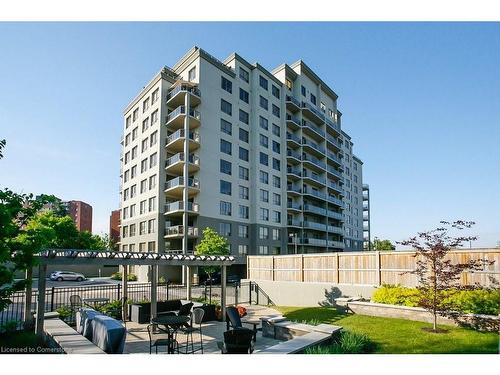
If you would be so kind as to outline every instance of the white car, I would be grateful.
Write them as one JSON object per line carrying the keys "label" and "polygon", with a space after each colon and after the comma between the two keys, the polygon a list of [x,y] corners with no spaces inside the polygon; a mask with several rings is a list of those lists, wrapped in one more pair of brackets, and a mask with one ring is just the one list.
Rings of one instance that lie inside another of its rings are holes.
{"label": "white car", "polygon": [[50,276],[50,280],[55,281],[76,281],[80,282],[84,280],[85,280],[85,276],[83,274],[74,272],[64,271],[53,271]]}

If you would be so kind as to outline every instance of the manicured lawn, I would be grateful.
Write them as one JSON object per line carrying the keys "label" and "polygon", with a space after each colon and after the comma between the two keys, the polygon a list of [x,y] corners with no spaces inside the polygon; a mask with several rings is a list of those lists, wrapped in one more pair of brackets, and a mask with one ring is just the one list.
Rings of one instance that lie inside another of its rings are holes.
{"label": "manicured lawn", "polygon": [[423,331],[421,327],[431,327],[430,323],[417,322],[400,319],[383,318],[351,314],[347,315],[339,313],[333,308],[323,307],[313,307],[309,308],[299,307],[273,307],[278,310],[289,319],[295,321],[313,321],[313,323],[327,323],[342,326],[344,329],[359,333],[365,333],[376,345],[375,353],[398,354],[424,353],[428,354],[449,353],[499,353],[499,335],[495,333],[485,333],[463,328],[451,326],[439,326],[450,331],[439,334]]}

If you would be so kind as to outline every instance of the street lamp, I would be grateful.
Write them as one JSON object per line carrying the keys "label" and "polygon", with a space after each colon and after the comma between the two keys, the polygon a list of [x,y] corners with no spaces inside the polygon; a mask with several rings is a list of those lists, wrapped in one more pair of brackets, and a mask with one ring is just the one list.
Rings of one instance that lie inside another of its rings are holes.
{"label": "street lamp", "polygon": [[292,242],[294,243],[295,253],[296,255],[297,253],[297,233],[290,233],[288,237],[293,239]]}

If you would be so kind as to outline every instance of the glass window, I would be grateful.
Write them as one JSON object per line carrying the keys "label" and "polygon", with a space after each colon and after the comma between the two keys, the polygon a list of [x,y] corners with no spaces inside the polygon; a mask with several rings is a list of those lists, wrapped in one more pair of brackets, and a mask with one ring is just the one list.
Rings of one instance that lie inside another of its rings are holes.
{"label": "glass window", "polygon": [[291,90],[292,90],[293,86],[293,82],[290,79],[286,78],[285,80],[285,84],[288,89]]}
{"label": "glass window", "polygon": [[151,134],[150,139],[150,147],[151,147],[157,143],[157,139],[158,133],[159,132],[155,131]]}
{"label": "glass window", "polygon": [[246,225],[239,225],[238,228],[238,236],[241,238],[248,238],[248,226]]}
{"label": "glass window", "polygon": [[242,244],[238,245],[238,254],[241,255],[247,255],[248,253],[248,245],[240,245]]}
{"label": "glass window", "polygon": [[268,83],[267,79],[265,79],[261,74],[259,77],[259,84],[263,89],[268,90]]}
{"label": "glass window", "polygon": [[188,81],[190,81],[190,82],[195,80],[196,78],[196,67],[194,67],[190,69],[188,73]]}
{"label": "glass window", "polygon": [[131,160],[134,160],[137,156],[138,146],[136,146],[132,148],[131,153]]}
{"label": "glass window", "polygon": [[145,179],[140,182],[140,192],[143,193],[147,191],[147,179]]}
{"label": "glass window", "polygon": [[239,185],[239,198],[241,199],[248,200],[249,198],[249,188],[244,186]]}
{"label": "glass window", "polygon": [[240,67],[239,70],[239,77],[243,80],[248,83],[249,81],[249,72],[244,69]]}
{"label": "glass window", "polygon": [[306,97],[306,89],[302,84],[301,88],[301,92],[302,96]]}
{"label": "glass window", "polygon": [[126,119],[126,129],[130,126],[131,122],[131,116],[129,115]]}
{"label": "glass window", "polygon": [[265,227],[259,227],[259,239],[269,239],[269,228]]}
{"label": "glass window", "polygon": [[156,209],[156,197],[150,197],[148,201],[148,208],[149,212],[155,211]]}
{"label": "glass window", "polygon": [[268,148],[268,137],[264,135],[261,134],[259,135],[260,145],[266,148]]}
{"label": "glass window", "polygon": [[245,90],[241,88],[239,90],[239,94],[240,100],[245,101],[243,102],[249,103],[249,93]]}
{"label": "glass window", "polygon": [[158,110],[155,110],[151,115],[151,125],[154,125],[158,120]]}
{"label": "glass window", "polygon": [[248,143],[249,141],[249,132],[244,129],[240,128],[239,129],[239,140]]}
{"label": "glass window", "polygon": [[229,142],[225,140],[221,139],[220,144],[220,151],[229,155],[233,154],[232,153],[232,144]]}
{"label": "glass window", "polygon": [[273,211],[273,222],[278,223],[282,222],[281,221],[281,212],[279,211]]}
{"label": "glass window", "polygon": [[260,152],[260,164],[267,166],[268,166],[268,155],[266,153]]}
{"label": "glass window", "polygon": [[145,112],[149,107],[150,100],[148,97],[147,99],[143,101],[143,112]]}
{"label": "glass window", "polygon": [[260,96],[259,99],[259,103],[260,107],[266,110],[268,110],[268,100],[262,96]]}
{"label": "glass window", "polygon": [[269,202],[269,192],[267,190],[261,189],[260,190],[260,201],[267,203]]}
{"label": "glass window", "polygon": [[246,149],[242,147],[239,147],[239,158],[244,161],[249,161],[249,151]]}
{"label": "glass window", "polygon": [[138,108],[133,111],[133,115],[132,117],[134,123],[137,120],[139,112],[139,109]]}
{"label": "glass window", "polygon": [[273,115],[279,118],[280,118],[280,108],[277,106],[273,104],[272,107],[272,111]]}
{"label": "glass window", "polygon": [[221,130],[224,134],[225,133],[229,135],[232,135],[232,124],[229,122],[223,119],[221,119]]}
{"label": "glass window", "polygon": [[132,237],[136,235],[136,224],[131,224],[129,227],[130,237]]}
{"label": "glass window", "polygon": [[230,93],[232,93],[232,82],[226,78],[222,76],[221,77],[221,88],[226,91]]}
{"label": "glass window", "polygon": [[223,222],[219,224],[219,234],[226,237],[231,236],[231,225],[232,224]]}
{"label": "glass window", "polygon": [[263,129],[268,130],[268,120],[265,118],[261,116],[259,118],[259,126]]}
{"label": "glass window", "polygon": [[149,118],[145,118],[147,119],[143,120],[142,127],[142,132],[144,132],[148,129],[149,125]]}
{"label": "glass window", "polygon": [[220,201],[220,214],[226,216],[231,216],[231,203],[229,202],[224,201]]}
{"label": "glass window", "polygon": [[157,165],[157,153],[153,153],[155,154],[150,155],[150,168],[151,168]]}
{"label": "glass window", "polygon": [[281,195],[276,193],[273,193],[273,204],[276,205],[280,206],[281,204]]}
{"label": "glass window", "polygon": [[133,203],[130,207],[130,218],[134,217],[135,215],[135,209],[136,205],[134,204]]}
{"label": "glass window", "polygon": [[277,188],[280,188],[280,177],[276,176],[273,176],[273,186]]}
{"label": "glass window", "polygon": [[239,218],[246,219],[250,218],[249,217],[249,206],[239,205]]}
{"label": "glass window", "polygon": [[155,224],[156,220],[154,219],[152,219],[148,221],[148,233],[155,233]]}
{"label": "glass window", "polygon": [[264,221],[269,221],[269,210],[266,208],[260,208],[260,219]]}
{"label": "glass window", "polygon": [[159,88],[157,88],[152,94],[152,104],[153,104],[158,100],[159,96]]}
{"label": "glass window", "polygon": [[320,108],[325,114],[326,110],[326,107],[324,103],[322,102],[320,102]]}
{"label": "glass window", "polygon": [[240,109],[239,112],[239,120],[244,123],[247,124],[249,124],[249,114],[246,112]]}
{"label": "glass window", "polygon": [[273,158],[273,169],[278,170],[276,171],[280,171],[280,160],[279,160],[275,158]]}
{"label": "glass window", "polygon": [[268,246],[259,246],[259,255],[267,255],[268,253]]}
{"label": "glass window", "polygon": [[220,162],[220,172],[223,173],[230,175],[232,174],[232,166],[231,162],[221,159]]}
{"label": "glass window", "polygon": [[156,175],[154,175],[149,178],[149,189],[151,190],[155,188],[156,186]]}
{"label": "glass window", "polygon": [[272,143],[272,147],[273,151],[279,154],[280,154],[280,143],[273,140]]}
{"label": "glass window", "polygon": [[259,179],[261,183],[267,184],[269,183],[268,180],[268,173],[264,171],[259,171]]}
{"label": "glass window", "polygon": [[148,140],[147,138],[143,140],[141,146],[141,152],[145,152],[147,150],[148,146]]}
{"label": "glass window", "polygon": [[280,240],[281,234],[281,230],[279,229],[274,229],[276,228],[272,229],[272,239],[275,240]]}
{"label": "glass window", "polygon": [[279,137],[280,135],[280,127],[278,125],[274,124],[272,124],[272,133],[277,136]]}
{"label": "glass window", "polygon": [[229,115],[230,117],[232,114],[232,104],[228,102],[223,99],[221,99],[221,111]]}
{"label": "glass window", "polygon": [[310,99],[313,104],[316,105],[316,96],[311,93],[310,95]]}
{"label": "glass window", "polygon": [[231,182],[226,181],[224,180],[220,180],[220,193],[222,194],[231,195]]}
{"label": "glass window", "polygon": [[239,166],[239,178],[245,180],[249,180],[249,169],[242,166]]}
{"label": "glass window", "polygon": [[272,95],[278,99],[280,99],[280,90],[277,86],[273,85],[272,86]]}

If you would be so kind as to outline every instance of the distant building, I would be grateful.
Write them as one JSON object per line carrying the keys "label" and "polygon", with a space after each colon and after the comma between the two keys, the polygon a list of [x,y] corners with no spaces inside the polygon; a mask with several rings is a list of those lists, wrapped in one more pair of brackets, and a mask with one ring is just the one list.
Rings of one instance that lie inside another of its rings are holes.
{"label": "distant building", "polygon": [[113,243],[117,243],[120,242],[120,209],[111,212],[110,219],[109,236]]}
{"label": "distant building", "polygon": [[363,184],[362,192],[363,194],[363,235],[364,241],[363,246],[364,250],[371,250],[371,244],[370,221],[370,198],[369,185]]}
{"label": "distant building", "polygon": [[68,210],[68,214],[73,220],[78,231],[87,231],[92,232],[92,206],[84,202],[80,201],[72,201],[74,200],[66,202]]}

